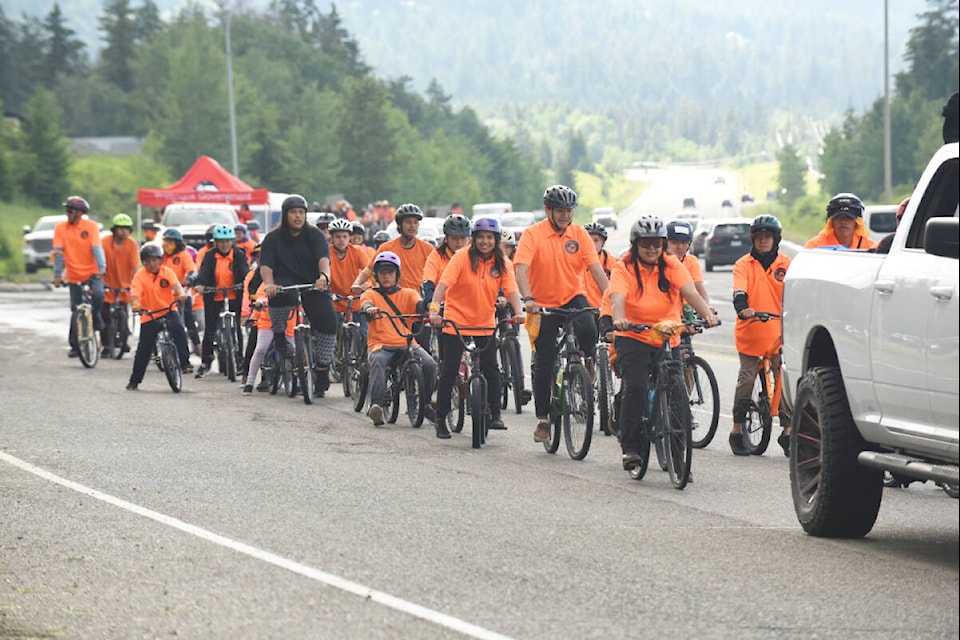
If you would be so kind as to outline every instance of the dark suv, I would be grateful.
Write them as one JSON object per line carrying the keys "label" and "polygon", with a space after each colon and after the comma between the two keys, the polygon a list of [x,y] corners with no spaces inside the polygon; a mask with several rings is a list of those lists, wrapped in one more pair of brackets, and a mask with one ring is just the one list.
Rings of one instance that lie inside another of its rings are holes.
{"label": "dark suv", "polygon": [[743,218],[717,221],[705,239],[705,248],[703,252],[705,267],[708,272],[713,271],[714,267],[733,264],[741,257],[749,252],[751,248],[750,231],[750,220]]}

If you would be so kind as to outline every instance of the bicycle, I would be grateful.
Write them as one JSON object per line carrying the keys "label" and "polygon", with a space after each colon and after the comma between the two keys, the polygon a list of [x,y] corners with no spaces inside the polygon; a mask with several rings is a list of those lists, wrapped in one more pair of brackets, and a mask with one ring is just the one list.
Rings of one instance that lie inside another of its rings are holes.
{"label": "bicycle", "polygon": [[700,333],[707,325],[702,319],[697,318],[691,321],[685,321],[689,331],[682,337],[679,349],[684,366],[684,375],[691,412],[691,424],[692,444],[693,448],[704,448],[709,445],[715,435],[718,426],[720,413],[720,401],[718,383],[713,369],[705,359],[695,353],[689,332]]}
{"label": "bicycle", "polygon": [[515,327],[509,328],[509,323],[501,322],[498,326],[497,339],[498,357],[501,373],[502,384],[501,403],[501,409],[507,409],[512,394],[515,407],[515,414],[521,414],[523,405],[529,400],[530,391],[524,388],[523,367],[523,362],[518,335]]}
{"label": "bicycle", "polygon": [[359,296],[347,296],[333,295],[333,301],[346,301],[348,310],[343,314],[343,320],[339,326],[334,357],[334,364],[331,370],[336,372],[343,389],[344,397],[350,398],[357,383],[359,362],[365,358],[366,347],[364,338],[359,322],[355,321],[352,306],[353,301],[359,300]]}
{"label": "bicycle", "polygon": [[[744,447],[753,455],[762,455],[769,445],[772,429],[772,418],[778,415],[782,388],[782,377],[779,370],[775,376],[771,366],[771,356],[781,353],[782,339],[778,339],[776,343],[758,364],[757,374],[742,430]],[[756,312],[751,321],[767,322],[772,319],[780,318],[779,314],[767,312]]]}
{"label": "bicycle", "polygon": [[316,290],[315,284],[304,284],[290,285],[279,287],[280,292],[293,291],[297,292],[297,303],[292,313],[296,313],[297,321],[294,331],[294,373],[305,404],[313,404],[316,393],[316,364],[314,360],[312,331],[302,304],[302,296],[305,291]]}
{"label": "bicycle", "polygon": [[107,323],[101,334],[106,355],[111,358],[119,360],[130,348],[128,344],[130,333],[129,319],[126,302],[122,300],[123,295],[130,292],[130,287],[114,288],[105,285],[104,290],[115,293],[114,300],[109,306]]}
{"label": "bicycle", "polygon": [[[293,356],[288,348],[281,351],[277,349],[274,339],[272,339],[261,365],[261,381],[269,380],[269,384],[266,388],[271,395],[276,395],[281,388],[288,397],[295,397],[297,389],[293,376],[294,366]],[[268,312],[267,307],[253,302],[252,307],[264,313]]]}
{"label": "bicycle", "polygon": [[682,330],[683,324],[631,324],[626,330],[640,332],[650,329],[664,339],[650,370],[650,392],[646,424],[641,424],[640,444],[638,448],[639,461],[629,472],[632,479],[642,480],[648,467],[650,443],[654,443],[663,468],[668,472],[672,485],[679,490],[683,490],[689,481],[692,456],[692,442],[690,424],[690,413],[686,383],[683,374],[683,364],[670,344],[670,338]]}
{"label": "bicycle", "polygon": [[618,409],[616,404],[621,385],[620,377],[613,370],[609,352],[610,345],[605,337],[601,337],[596,347],[596,404],[599,410],[600,431],[606,435],[619,435]]}
{"label": "bicycle", "polygon": [[[158,366],[164,373],[170,387],[176,394],[182,390],[182,373],[176,344],[169,330],[170,313],[178,303],[174,302],[164,309],[150,310],[140,309],[138,314],[149,315],[152,320],[160,323],[160,328],[154,348],[155,360]],[[159,316],[160,312],[167,312]]]}
{"label": "bicycle", "polygon": [[559,449],[560,432],[562,428],[567,451],[572,460],[583,460],[587,454],[591,443],[594,419],[594,396],[593,383],[584,363],[582,354],[577,346],[573,324],[575,317],[583,313],[597,314],[598,309],[593,307],[574,309],[543,307],[539,313],[543,315],[558,315],[563,317],[563,324],[557,338],[557,356],[554,362],[550,400],[551,437],[542,445],[547,452],[553,454]]}
{"label": "bicycle", "polygon": [[206,289],[211,293],[223,293],[222,308],[218,317],[218,323],[214,339],[214,349],[217,355],[219,373],[226,375],[230,382],[236,382],[238,367],[238,359],[242,358],[237,344],[236,321],[236,314],[230,310],[227,294],[230,291],[238,291],[242,289],[243,283],[225,287],[210,287]]}
{"label": "bicycle", "polygon": [[99,344],[96,333],[93,315],[93,301],[90,280],[78,283],[68,283],[79,286],[81,295],[81,301],[71,314],[70,329],[71,342],[76,345],[80,361],[85,368],[94,368],[98,363],[100,352]]}

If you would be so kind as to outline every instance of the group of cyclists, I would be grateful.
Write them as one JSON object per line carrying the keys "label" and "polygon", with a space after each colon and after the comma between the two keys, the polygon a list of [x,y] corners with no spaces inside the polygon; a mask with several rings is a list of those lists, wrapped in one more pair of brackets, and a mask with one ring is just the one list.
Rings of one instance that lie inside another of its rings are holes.
{"label": "group of cyclists", "polygon": [[[415,350],[423,368],[428,398],[436,391],[436,401],[423,411],[441,439],[450,438],[446,417],[451,410],[451,390],[464,349],[463,336],[471,336],[480,352],[479,365],[487,381],[490,429],[506,429],[500,414],[502,384],[494,346],[498,324],[527,324],[531,340],[535,443],[550,439],[550,377],[535,372],[553,370],[561,315],[541,314],[541,309],[591,309],[573,319],[576,339],[591,377],[596,375],[594,356],[598,338],[609,340],[614,372],[622,379],[618,411],[622,466],[629,471],[639,463],[638,441],[645,428],[650,371],[665,339],[677,346],[679,331],[663,332],[662,326],[678,327],[691,307],[707,326],[718,325],[697,259],[688,253],[693,234],[690,224],[642,214],[629,229],[629,249],[619,257],[606,251],[607,229],[598,223],[573,224],[578,195],[566,185],[552,185],[543,192],[544,219],[525,230],[519,242],[493,218],[468,219],[459,212],[448,215],[436,247],[416,236],[424,214],[416,204],[402,204],[394,213],[399,236],[372,247],[363,244],[353,221],[339,218],[318,226],[307,222],[308,201],[294,194],[282,202],[280,225],[255,245],[230,226],[218,225],[209,232],[210,240],[194,257],[174,228],[164,231],[161,243],[147,242],[140,247],[131,236],[132,220],[122,212],[112,219],[111,235],[101,244],[97,225],[86,217],[91,207],[81,196],[71,196],[64,204],[68,219],[56,227],[54,238],[54,284],[70,283],[72,308],[79,304],[81,284],[90,282],[95,308],[103,307],[104,287],[125,297],[141,320],[140,336],[127,389],[136,390],[142,381],[158,334],[156,320],[168,313],[183,373],[192,373],[190,341],[201,349],[197,379],[208,376],[214,357],[213,341],[219,312],[225,305],[239,318],[249,308],[251,330],[244,350],[242,324],[236,323],[237,360],[242,364],[244,396],[266,387],[259,370],[270,345],[282,355],[293,349],[294,308],[301,306],[312,332],[315,395],[322,398],[329,387],[339,326],[353,312],[366,338],[370,401],[367,415],[375,426],[383,425],[387,368],[408,345],[404,332],[416,331]],[[741,432],[759,359],[768,357],[777,371],[780,322],[753,323],[757,312],[779,314],[789,258],[779,251],[783,227],[774,215],[759,215],[751,223],[752,250],[734,264],[733,303],[737,316],[735,340],[740,362],[729,443],[734,455],[747,455]],[[828,203],[823,243],[863,246],[862,202],[851,194],[839,194]],[[780,406],[780,446],[789,454],[789,407]],[[203,307],[205,331],[201,341],[193,317],[190,287]],[[290,285],[310,285],[309,292],[290,291]],[[359,303],[349,308],[344,300],[352,296]],[[98,311],[96,329],[104,326]]]}

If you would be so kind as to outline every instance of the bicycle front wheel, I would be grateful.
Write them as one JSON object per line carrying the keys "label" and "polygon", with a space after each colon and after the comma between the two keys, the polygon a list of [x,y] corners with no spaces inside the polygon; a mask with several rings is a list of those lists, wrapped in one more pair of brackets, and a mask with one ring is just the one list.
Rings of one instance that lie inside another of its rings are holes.
{"label": "bicycle front wheel", "polygon": [[684,374],[688,392],[688,399],[692,417],[691,422],[692,446],[696,448],[704,448],[712,441],[718,426],[720,410],[720,401],[717,380],[711,367],[704,359],[698,356],[691,356],[685,363],[685,369]]}
{"label": "bicycle front wheel", "polygon": [[507,340],[504,340],[499,346],[497,354],[501,377],[501,411],[508,408],[510,396],[510,391],[512,384],[511,375],[512,377],[512,363],[508,354]]}
{"label": "bicycle front wheel", "polygon": [[81,307],[75,311],[73,320],[76,333],[77,345],[80,361],[85,368],[94,368],[98,362],[99,356],[99,348],[95,331],[93,325],[92,317],[88,308]]}
{"label": "bicycle front wheel", "polygon": [[548,418],[550,422],[549,430],[550,432],[550,438],[543,443],[544,448],[547,453],[555,454],[559,448],[562,432],[563,414],[565,402],[563,395],[563,389],[552,383],[551,386],[551,398]]}
{"label": "bicycle front wheel", "polygon": [[563,413],[563,420],[565,443],[569,456],[575,460],[582,460],[587,454],[591,445],[594,419],[593,388],[590,376],[585,366],[578,362],[574,362],[569,365],[564,378],[564,391],[565,405]]}
{"label": "bicycle front wheel", "polygon": [[400,396],[402,384],[402,378],[399,371],[396,367],[388,367],[386,382],[385,402],[388,404],[384,407],[384,413],[386,417],[386,422],[390,424],[395,424],[399,415]]}
{"label": "bicycle front wheel", "polygon": [[[510,370],[509,382],[509,386],[511,390],[515,407],[515,413],[519,415],[522,411],[524,386],[523,377],[523,364],[522,357],[518,340],[514,337],[508,337],[505,343]],[[504,386],[507,387],[507,379],[504,377]]]}
{"label": "bicycle front wheel", "polygon": [[766,385],[766,375],[765,370],[761,369],[756,377],[753,391],[751,395],[749,409],[742,428],[744,447],[753,455],[762,455],[766,450],[770,440],[772,428],[772,418],[770,412],[770,403]]}
{"label": "bicycle front wheel", "polygon": [[128,318],[126,310],[121,308],[115,311],[112,317],[113,326],[111,330],[112,346],[111,344],[113,358],[119,360],[128,349],[128,344],[130,333]]}
{"label": "bicycle front wheel", "polygon": [[225,372],[230,382],[236,382],[237,375],[236,356],[236,336],[232,318],[228,317],[223,317],[223,328],[222,332],[223,344],[222,351],[225,352]]}
{"label": "bicycle front wheel", "polygon": [[472,423],[472,447],[476,449],[480,448],[485,441],[488,424],[487,418],[486,393],[486,381],[479,376],[472,376],[468,381],[468,393]]}
{"label": "bicycle front wheel", "polygon": [[169,335],[163,335],[161,339],[160,354],[165,376],[171,389],[176,393],[180,392],[182,388],[182,373],[177,352],[176,347]]}
{"label": "bicycle front wheel", "polygon": [[315,389],[314,372],[312,360],[312,337],[308,328],[297,328],[295,335],[295,352],[297,376],[304,403],[309,405],[314,403]]}
{"label": "bicycle front wheel", "polygon": [[353,402],[353,407],[355,412],[361,412],[364,406],[369,384],[369,376],[368,365],[365,357],[358,361],[355,371],[356,375],[355,383],[352,396]]}
{"label": "bicycle front wheel", "polygon": [[448,430],[454,433],[458,433],[462,432],[465,420],[466,410],[466,384],[462,376],[458,375],[454,382],[450,396],[450,410],[446,417],[446,423]]}
{"label": "bicycle front wheel", "polygon": [[668,473],[675,489],[682,490],[686,486],[689,480],[692,455],[692,447],[688,396],[682,374],[678,371],[668,376],[662,383],[658,391],[659,431]]}
{"label": "bicycle front wheel", "polygon": [[429,399],[426,393],[423,370],[420,362],[410,359],[404,369],[404,387],[407,416],[413,428],[420,428],[424,418],[424,409]]}
{"label": "bicycle front wheel", "polygon": [[596,356],[596,405],[598,409],[599,427],[604,434],[611,435],[611,423],[613,415],[612,372],[610,367],[608,346],[604,343],[597,347]]}

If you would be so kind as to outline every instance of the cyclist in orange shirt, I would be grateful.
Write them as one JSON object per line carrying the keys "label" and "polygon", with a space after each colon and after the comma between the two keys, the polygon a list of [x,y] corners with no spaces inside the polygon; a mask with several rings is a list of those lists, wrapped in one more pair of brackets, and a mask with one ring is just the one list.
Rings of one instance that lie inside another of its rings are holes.
{"label": "cyclist in orange shirt", "polygon": [[146,244],[140,250],[140,258],[144,268],[137,271],[131,284],[131,297],[133,312],[138,314],[142,308],[156,312],[154,316],[145,315],[141,317],[139,339],[134,359],[132,372],[126,390],[136,390],[143,379],[153,351],[160,328],[159,323],[153,320],[169,313],[175,318],[169,324],[169,330],[176,345],[183,373],[187,374],[192,373],[187,346],[187,338],[177,310],[163,311],[178,299],[182,302],[187,299],[187,295],[173,270],[162,265],[162,249],[154,244]]}
{"label": "cyclist in orange shirt", "polygon": [[238,223],[234,226],[235,242],[235,246],[243,250],[247,256],[248,262],[254,246],[255,246],[256,242],[252,237],[246,224],[242,223]]}
{"label": "cyclist in orange shirt", "polygon": [[[737,315],[735,340],[740,362],[740,367],[734,396],[733,425],[729,438],[730,448],[736,456],[750,455],[742,440],[742,426],[748,410],[751,394],[757,375],[759,360],[770,354],[771,367],[778,375],[781,362],[777,347],[782,335],[782,322],[778,317],[765,322],[752,321],[756,311],[781,314],[784,279],[791,260],[778,251],[783,229],[779,220],[771,215],[759,215],[751,223],[752,251],[738,260],[733,268],[733,302]],[[785,397],[781,396],[778,412],[782,433],[777,440],[787,456],[789,452],[790,410]]]}
{"label": "cyclist in orange shirt", "polygon": [[[420,289],[424,302],[428,304],[432,301],[435,290],[441,276],[453,255],[469,243],[471,234],[471,221],[461,214],[453,214],[444,219],[443,230],[444,234],[443,239],[435,250],[431,252],[425,264],[423,272],[423,278]],[[425,327],[420,342],[429,349],[432,345],[433,336],[429,331],[429,327]],[[438,352],[442,359],[441,344],[437,342]]]}
{"label": "cyclist in orange shirt", "polygon": [[[140,265],[139,256],[139,247],[136,241],[131,237],[133,222],[129,215],[123,213],[119,213],[112,218],[111,236],[103,245],[106,267],[104,278],[104,284],[112,290],[104,292],[104,300],[106,304],[102,307],[101,314],[105,326],[109,320],[110,310],[109,306],[119,297],[124,304],[129,304],[130,293],[117,294],[114,290],[130,287],[134,274]],[[129,350],[129,346],[125,345],[125,349]],[[105,349],[105,356],[109,351]]]}
{"label": "cyclist in orange shirt", "polygon": [[[573,210],[578,204],[578,197],[575,191],[563,185],[554,185],[546,189],[543,197],[546,219],[533,225],[522,234],[514,261],[518,286],[528,314],[537,314],[541,307],[585,308],[589,306],[582,281],[586,272],[592,277],[601,293],[609,284],[589,235],[581,226],[572,224]],[[558,316],[546,316],[541,319],[539,333],[534,345],[536,352],[533,371],[551,371],[556,354],[556,340],[562,321]],[[549,376],[533,376],[535,407],[538,423],[534,436],[535,442],[546,442],[550,437],[548,420],[550,385]],[[577,340],[585,356],[588,369],[593,373],[597,331],[596,323],[588,314],[579,314],[574,323]]]}
{"label": "cyclist in orange shirt", "polygon": [[366,227],[361,221],[351,221],[350,239],[350,243],[362,250],[367,261],[369,264],[369,260],[373,258],[376,252],[373,248],[365,244],[364,241],[366,233]]}
{"label": "cyclist in orange shirt", "polygon": [[[504,255],[500,246],[501,233],[499,221],[489,218],[482,218],[474,221],[470,248],[455,253],[444,271],[429,307],[431,324],[437,328],[443,327],[440,338],[442,359],[437,391],[436,437],[446,439],[451,437],[444,417],[449,413],[451,392],[463,352],[463,346],[453,326],[442,326],[443,319],[448,319],[456,323],[462,335],[473,335],[480,351],[480,368],[487,381],[487,399],[491,418],[490,429],[506,429],[500,415],[501,379],[498,367],[495,334],[497,297],[501,291],[508,299],[514,311],[514,319],[522,322],[522,306],[511,263]],[[443,318],[440,315],[440,304],[444,305]]]}
{"label": "cyclist in orange shirt", "polygon": [[824,229],[813,238],[806,243],[805,248],[830,247],[842,246],[851,249],[869,250],[875,247],[876,243],[869,238],[869,233],[863,220],[864,205],[859,197],[851,193],[841,193],[834,196],[826,205],[827,220]]}
{"label": "cyclist in orange shirt", "polygon": [[[164,266],[171,268],[177,276],[182,286],[191,288],[197,276],[196,262],[187,250],[181,231],[175,228],[169,228],[164,230],[162,237],[163,250],[164,254],[163,261]],[[192,305],[192,301],[189,297],[182,307],[183,313],[182,317],[188,336],[194,345],[200,345],[201,341],[197,327]]]}
{"label": "cyclist in orange shirt", "polygon": [[502,229],[501,234],[502,235],[501,244],[505,257],[512,261],[517,251],[517,241],[515,233],[506,229]]}
{"label": "cyclist in orange shirt", "polygon": [[[352,283],[368,263],[368,259],[362,247],[351,243],[351,237],[353,223],[343,218],[333,221],[329,228],[333,249],[330,261],[331,274],[330,289],[331,293],[340,296],[350,296]],[[341,315],[347,313],[347,303],[343,301],[334,301],[334,307],[337,313]],[[366,317],[362,314],[357,314],[358,322],[361,326],[361,331],[366,335]],[[353,319],[345,318],[346,322]],[[355,304],[352,308],[357,309]]]}
{"label": "cyclist in orange shirt", "polygon": [[[590,236],[599,259],[601,267],[605,275],[609,279],[612,267],[615,260],[605,249],[604,246],[608,238],[608,231],[602,224],[595,222],[590,222],[583,226]],[[584,278],[585,293],[590,306],[596,307],[600,307],[603,296],[602,292],[593,277]]]}
{"label": "cyclist in orange shirt", "polygon": [[[627,330],[631,324],[655,324],[662,321],[681,321],[682,297],[691,304],[711,327],[717,324],[716,316],[694,287],[690,274],[676,258],[665,254],[667,233],[661,219],[651,215],[641,215],[630,231],[630,252],[624,259],[615,263],[611,280],[611,314],[616,333],[615,342],[618,362],[623,381],[620,417],[622,464],[625,470],[632,469],[642,460],[638,454],[642,424],[648,420],[649,375],[650,368],[662,344],[662,339],[650,329],[639,333]],[[675,347],[679,343],[679,336],[670,339]]]}
{"label": "cyclist in orange shirt", "polygon": [[[403,270],[399,286],[418,290],[423,280],[423,273],[426,262],[430,255],[436,249],[431,244],[417,237],[423,214],[419,206],[409,203],[400,206],[397,210],[395,218],[400,236],[383,243],[377,250],[378,254],[387,251],[398,255],[403,266]],[[363,285],[373,277],[372,267],[377,256],[375,256],[364,271],[359,274],[352,287],[354,295],[361,294]]]}
{"label": "cyclist in orange shirt", "polygon": [[[369,375],[370,407],[367,413],[376,427],[384,424],[383,408],[386,386],[386,369],[390,362],[406,348],[406,339],[395,330],[390,318],[376,317],[382,311],[392,315],[413,314],[421,313],[422,300],[415,289],[397,286],[401,276],[401,260],[395,253],[387,251],[378,254],[373,265],[374,275],[378,286],[369,289],[361,295],[361,311],[368,315],[368,334],[367,338]],[[436,378],[436,362],[421,346],[415,346],[423,368],[427,398],[432,394],[432,386]],[[428,406],[424,408],[424,416],[432,422],[436,419],[432,407]],[[409,319],[393,320],[400,327],[409,327]]]}
{"label": "cyclist in orange shirt", "polygon": [[213,230],[214,249],[206,253],[200,267],[194,287],[195,291],[204,297],[205,327],[201,352],[201,364],[196,374],[196,379],[204,378],[209,373],[214,356],[214,339],[217,332],[219,315],[222,308],[222,302],[226,298],[229,310],[235,313],[236,353],[231,356],[239,360],[239,355],[243,353],[243,335],[240,315],[243,295],[242,290],[216,291],[216,288],[235,286],[244,282],[249,269],[246,254],[243,250],[235,246],[235,232],[228,225],[219,225]]}

